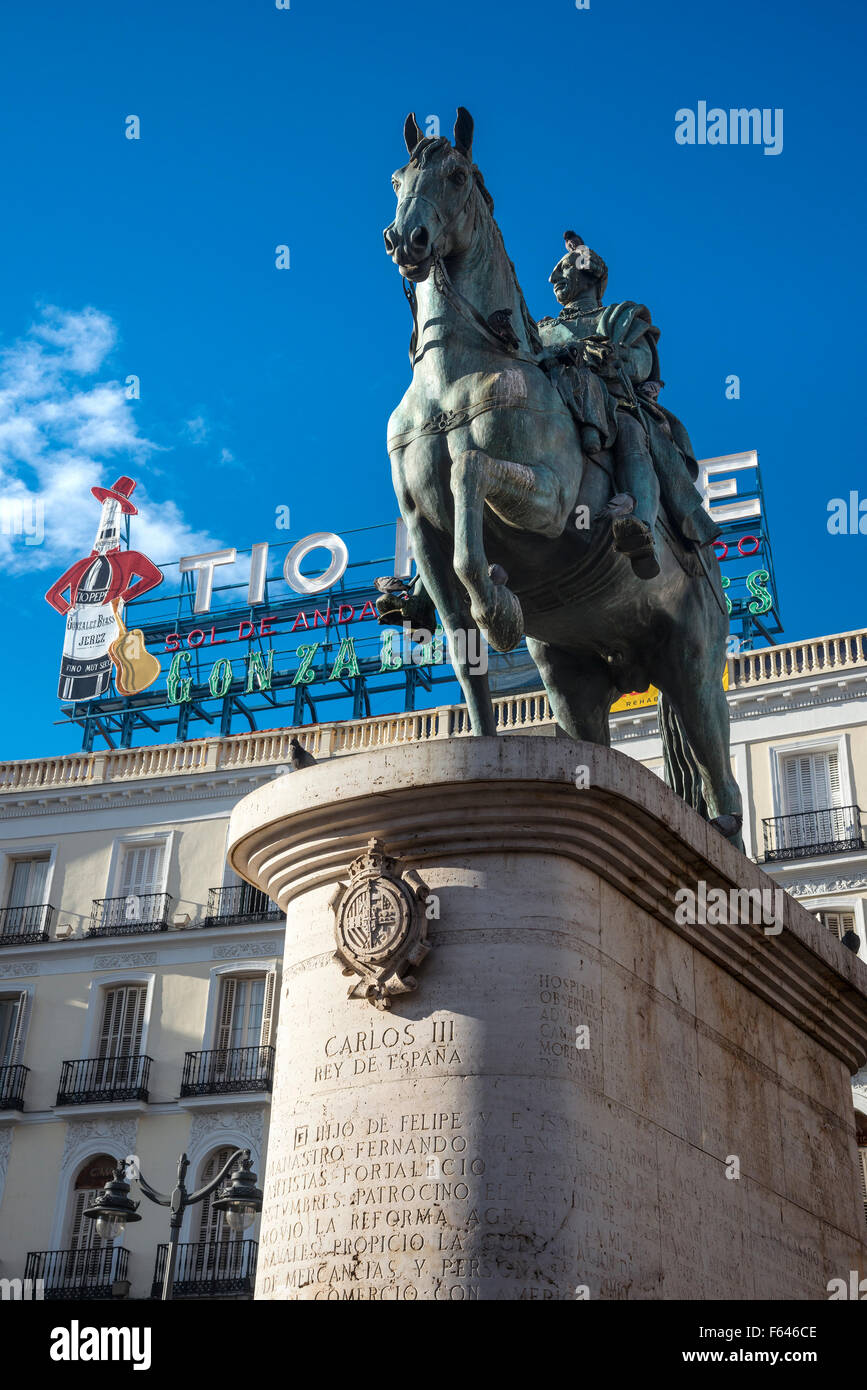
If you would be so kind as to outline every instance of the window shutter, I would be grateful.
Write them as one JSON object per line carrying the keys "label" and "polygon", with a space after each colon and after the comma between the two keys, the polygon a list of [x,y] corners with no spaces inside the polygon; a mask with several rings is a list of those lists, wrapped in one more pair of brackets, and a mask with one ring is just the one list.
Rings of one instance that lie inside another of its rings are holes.
{"label": "window shutter", "polygon": [[788,756],[783,759],[783,784],[784,814],[795,814],[827,809],[841,804],[841,794],[838,753],[834,750]]}
{"label": "window shutter", "polygon": [[146,994],[146,986],[122,986],[106,990],[98,1054],[100,1058],[128,1055],[137,1056],[140,1052]]}
{"label": "window shutter", "polygon": [[274,1007],[276,993],[276,971],[271,971],[266,978],[265,993],[260,1041],[260,1046],[266,1046],[272,1043]]}
{"label": "window shutter", "polygon": [[8,1049],[8,1064],[14,1064],[19,1062],[23,1039],[24,1024],[29,998],[27,992],[23,992],[18,996],[16,1014]]}
{"label": "window shutter", "polygon": [[115,1020],[122,1006],[121,997],[123,993],[123,989],[107,989],[104,993],[102,1022],[100,1034],[98,1055],[102,1058],[114,1054],[117,1032]]}
{"label": "window shutter", "polygon": [[854,931],[855,923],[854,911],[833,911],[823,910],[816,914],[823,925],[830,930],[841,940],[847,931]]}
{"label": "window shutter", "polygon": [[829,797],[827,805],[833,807],[842,805],[841,790],[837,751],[827,755]]}
{"label": "window shutter", "polygon": [[[212,1204],[217,1191],[209,1194],[202,1202],[199,1226],[198,1241],[200,1245],[210,1245],[244,1234],[232,1232],[225,1224],[222,1212],[214,1209]],[[203,1186],[211,1181],[227,1162],[234,1151],[234,1147],[223,1147],[209,1158],[202,1173],[199,1186]],[[197,1262],[204,1262],[206,1252],[202,1251],[197,1257]]]}
{"label": "window shutter", "polygon": [[237,981],[235,977],[223,978],[221,983],[216,1043],[217,1050],[227,1050],[231,1043],[233,1018]]}
{"label": "window shutter", "polygon": [[865,1222],[867,1222],[867,1146],[859,1148],[858,1152],[861,1168],[861,1175],[864,1203]]}
{"label": "window shutter", "polygon": [[125,846],[123,852],[118,896],[143,895],[159,891],[162,875],[163,844],[139,846]]}
{"label": "window shutter", "polygon": [[783,762],[783,784],[784,814],[794,814],[802,811],[801,779],[800,777],[801,761],[798,757],[786,757]]}
{"label": "window shutter", "polygon": [[0,999],[0,1066],[13,1065],[19,1060],[24,1016],[28,999],[26,992],[17,996]]}
{"label": "window shutter", "polygon": [[84,1218],[83,1213],[85,1208],[91,1205],[103,1189],[84,1190],[80,1189],[73,1193],[73,1206],[69,1244],[71,1250],[84,1251],[101,1246],[102,1242],[96,1234],[96,1224],[93,1220]]}

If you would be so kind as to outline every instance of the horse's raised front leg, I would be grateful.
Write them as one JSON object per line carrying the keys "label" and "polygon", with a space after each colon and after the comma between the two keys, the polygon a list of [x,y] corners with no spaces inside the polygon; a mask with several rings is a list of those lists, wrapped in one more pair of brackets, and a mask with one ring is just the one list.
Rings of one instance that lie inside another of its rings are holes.
{"label": "horse's raised front leg", "polygon": [[462,451],[452,462],[450,484],[454,502],[454,569],[469,594],[472,617],[497,651],[509,651],[516,647],[524,633],[523,616],[518,598],[507,588],[505,575],[498,584],[496,572],[492,573],[485,554],[483,536],[485,502],[509,525],[553,538],[562,534],[568,515],[568,506],[564,504],[562,486],[553,471],[497,459],[478,448]]}

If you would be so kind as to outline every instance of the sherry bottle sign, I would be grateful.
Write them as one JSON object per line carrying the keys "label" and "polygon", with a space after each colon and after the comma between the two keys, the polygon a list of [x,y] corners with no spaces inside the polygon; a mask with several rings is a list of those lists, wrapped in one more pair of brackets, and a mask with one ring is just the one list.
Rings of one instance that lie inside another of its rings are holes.
{"label": "sherry bottle sign", "polygon": [[138,514],[130,499],[136,483],[128,477],[119,477],[112,488],[93,487],[92,493],[102,505],[100,523],[91,553],[72,564],[47,592],[46,601],[67,619],[58,690],[60,700],[81,702],[105,695],[115,671],[117,690],[122,694],[139,693],[153,683],[160,671],[159,662],[145,648],[141,630],[127,631],[120,614],[124,604],[162,583],[162,572],[141,552],[120,549],[122,515]]}

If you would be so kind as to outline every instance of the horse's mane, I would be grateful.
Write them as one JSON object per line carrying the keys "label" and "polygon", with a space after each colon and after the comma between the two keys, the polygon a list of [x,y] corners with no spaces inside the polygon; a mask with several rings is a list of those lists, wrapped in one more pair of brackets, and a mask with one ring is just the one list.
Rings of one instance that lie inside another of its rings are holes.
{"label": "horse's mane", "polygon": [[[489,214],[495,238],[509,267],[516,292],[528,341],[532,351],[541,353],[543,348],[535,322],[530,314],[514,265],[506,250],[502,233],[494,215],[494,200],[486,186],[483,174],[477,165],[471,162],[471,168],[475,183]],[[415,147],[410,158],[410,164],[423,169],[433,155],[452,150],[451,142],[445,137],[423,137]]]}

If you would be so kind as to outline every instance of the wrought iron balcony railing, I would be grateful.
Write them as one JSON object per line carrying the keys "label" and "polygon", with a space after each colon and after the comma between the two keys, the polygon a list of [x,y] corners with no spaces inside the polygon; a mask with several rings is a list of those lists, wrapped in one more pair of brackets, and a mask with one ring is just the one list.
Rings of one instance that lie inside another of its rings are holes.
{"label": "wrought iron balcony railing", "polygon": [[57,1106],[109,1103],[127,1101],[147,1101],[151,1058],[143,1055],[123,1055],[115,1057],[64,1061],[56,1102]]}
{"label": "wrought iron balcony railing", "polygon": [[763,819],[765,861],[793,859],[846,852],[863,846],[859,806],[825,808]]}
{"label": "wrought iron balcony railing", "polygon": [[93,900],[90,926],[86,936],[93,937],[128,935],[167,930],[172,896],[165,893],[131,894],[126,896]]}
{"label": "wrought iron balcony railing", "polygon": [[45,1300],[111,1299],[113,1295],[112,1286],[119,1281],[127,1281],[129,1253],[124,1247],[103,1246],[98,1248],[29,1252],[26,1257],[25,1280],[43,1280]]}
{"label": "wrought iron balcony railing", "polygon": [[248,884],[210,889],[207,913],[204,924],[208,926],[236,924],[256,921],[281,919],[282,915],[279,907],[263,892]]}
{"label": "wrought iron balcony railing", "polygon": [[[178,1245],[173,1291],[175,1297],[210,1297],[220,1294],[253,1294],[259,1242],[245,1239]],[[161,1295],[167,1251],[167,1245],[158,1245],[151,1296],[156,1299]]]}
{"label": "wrought iron balcony railing", "polygon": [[54,912],[54,907],[46,903],[28,906],[8,907],[0,909],[0,945],[32,944],[48,940],[50,926]]}
{"label": "wrought iron balcony railing", "polygon": [[23,1096],[29,1069],[19,1064],[0,1066],[0,1111],[15,1110],[23,1110]]}
{"label": "wrought iron balcony railing", "polygon": [[272,1087],[275,1050],[273,1046],[253,1046],[186,1053],[180,1093],[182,1097],[240,1092],[270,1091]]}

